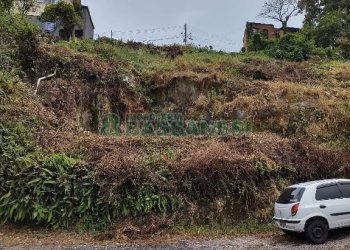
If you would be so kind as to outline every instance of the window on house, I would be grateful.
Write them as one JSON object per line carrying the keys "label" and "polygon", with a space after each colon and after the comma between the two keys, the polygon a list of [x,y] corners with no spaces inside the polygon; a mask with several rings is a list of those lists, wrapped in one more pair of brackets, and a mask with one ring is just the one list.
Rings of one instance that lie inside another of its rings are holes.
{"label": "window on house", "polygon": [[56,24],[52,22],[45,22],[44,25],[44,30],[47,32],[53,32],[55,29],[56,28]]}
{"label": "window on house", "polygon": [[81,29],[77,30],[75,30],[75,37],[78,38],[83,38],[83,30]]}

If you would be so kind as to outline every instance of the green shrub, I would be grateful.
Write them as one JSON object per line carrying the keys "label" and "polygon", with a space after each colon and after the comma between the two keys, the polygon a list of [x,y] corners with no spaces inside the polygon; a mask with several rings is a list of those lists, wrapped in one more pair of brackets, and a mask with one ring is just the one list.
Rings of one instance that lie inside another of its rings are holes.
{"label": "green shrub", "polygon": [[80,161],[61,154],[55,154],[43,157],[39,154],[29,154],[24,157],[20,158],[17,166],[11,167],[5,170],[4,186],[2,188],[4,193],[0,199],[0,218],[4,221],[25,222],[44,225],[49,225],[55,227],[69,227],[79,224],[89,227],[96,226],[100,228],[106,226],[109,220],[109,205],[104,201],[102,196],[99,192],[98,186],[93,184],[91,169]]}
{"label": "green shrub", "polygon": [[260,51],[268,49],[271,46],[272,42],[271,42],[261,34],[257,33],[254,34],[253,33],[250,40],[249,38],[248,51]]}
{"label": "green shrub", "polygon": [[343,59],[342,52],[340,49],[329,48],[325,48],[315,47],[313,50],[312,55],[314,56],[318,56],[318,57],[326,59],[339,60]]}
{"label": "green shrub", "polygon": [[71,37],[74,36],[74,27],[81,24],[81,18],[75,8],[80,8],[75,4],[74,6],[70,4],[63,1],[59,1],[58,3],[54,4],[50,4],[45,7],[44,11],[39,18],[42,22],[53,22],[57,23],[59,27],[62,27],[62,32],[61,36],[66,40],[70,40]]}
{"label": "green shrub", "polygon": [[268,54],[273,57],[279,59],[284,59],[292,61],[301,61],[308,60],[312,54],[313,48],[314,47],[312,41],[308,40],[304,35],[300,34],[288,34],[279,39],[272,48],[268,50]]}
{"label": "green shrub", "polygon": [[165,193],[149,182],[131,183],[127,182],[112,192],[103,189],[94,182],[94,168],[81,160],[62,154],[45,155],[36,151],[33,138],[30,132],[22,124],[4,123],[0,125],[0,222],[11,222],[50,226],[55,228],[62,227],[66,228],[76,226],[89,230],[103,230],[114,220],[126,217],[144,216],[153,213],[160,213],[164,214],[171,213],[175,206],[176,199],[170,194]]}
{"label": "green shrub", "polygon": [[15,14],[10,12],[0,12],[0,70],[6,70],[10,71],[17,70],[19,74],[20,68],[27,70],[27,69],[31,70],[34,68],[33,59],[35,55],[37,48],[37,36],[39,29],[35,24],[30,23],[25,15],[19,13]]}
{"label": "green shrub", "polygon": [[337,46],[339,53],[340,54],[341,54],[343,58],[348,59],[350,59],[350,36],[349,38],[343,37],[341,37],[337,39]]}
{"label": "green shrub", "polygon": [[98,186],[93,183],[92,168],[81,161],[62,154],[55,154],[44,156],[40,153],[36,152],[33,138],[31,134],[23,125],[10,123],[0,125],[0,221],[23,222],[34,224],[47,225],[55,227],[67,227],[77,225],[82,225],[87,228],[94,228],[101,229],[106,227],[110,219],[109,204],[103,197],[99,190]]}

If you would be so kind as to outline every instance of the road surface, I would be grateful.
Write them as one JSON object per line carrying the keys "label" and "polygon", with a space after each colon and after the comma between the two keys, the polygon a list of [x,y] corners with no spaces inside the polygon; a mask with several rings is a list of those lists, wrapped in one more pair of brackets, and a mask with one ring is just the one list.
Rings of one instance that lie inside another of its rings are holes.
{"label": "road surface", "polygon": [[257,235],[237,237],[228,237],[220,239],[204,240],[195,239],[191,240],[178,240],[168,243],[128,245],[108,244],[93,244],[70,246],[63,245],[52,245],[45,243],[47,245],[23,245],[7,247],[2,245],[0,239],[0,250],[27,250],[31,249],[44,250],[48,249],[67,250],[154,250],[183,250],[191,249],[195,250],[200,249],[208,250],[225,249],[276,249],[350,249],[350,229],[344,229],[331,232],[329,241],[326,244],[317,246],[309,244],[304,237],[296,235],[297,236],[286,236],[282,234],[263,235],[259,236]]}

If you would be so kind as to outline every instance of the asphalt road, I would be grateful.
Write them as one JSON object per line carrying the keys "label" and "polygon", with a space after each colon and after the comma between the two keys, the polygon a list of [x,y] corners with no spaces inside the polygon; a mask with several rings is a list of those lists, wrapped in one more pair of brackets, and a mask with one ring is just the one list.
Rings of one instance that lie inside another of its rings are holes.
{"label": "asphalt road", "polygon": [[0,250],[27,250],[31,249],[44,250],[48,249],[67,250],[154,250],[183,250],[191,249],[195,250],[200,249],[208,250],[225,249],[286,249],[350,249],[350,229],[344,229],[331,232],[329,241],[325,244],[316,246],[308,243],[305,238],[299,235],[293,236],[286,236],[281,234],[266,236],[256,236],[258,235],[240,237],[206,240],[181,240],[171,243],[167,243],[155,245],[91,245],[69,246],[56,246],[52,245],[40,246],[41,245],[33,246],[27,246],[1,247],[1,241],[0,244]]}

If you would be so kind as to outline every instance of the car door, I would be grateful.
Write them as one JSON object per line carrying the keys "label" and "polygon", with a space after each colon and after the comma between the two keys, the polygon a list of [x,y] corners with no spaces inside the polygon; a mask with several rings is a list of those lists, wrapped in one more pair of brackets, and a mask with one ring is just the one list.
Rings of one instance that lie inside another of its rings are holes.
{"label": "car door", "polygon": [[337,183],[329,183],[327,184],[323,184],[318,186],[316,192],[315,202],[320,212],[326,215],[328,219],[330,228],[337,228],[345,226],[347,222],[348,216],[346,213],[350,208],[347,199],[344,199],[339,187]]}
{"label": "car door", "polygon": [[342,181],[344,182],[339,182],[339,187],[342,193],[344,202],[345,204],[343,212],[344,218],[344,226],[350,226],[350,182]]}

